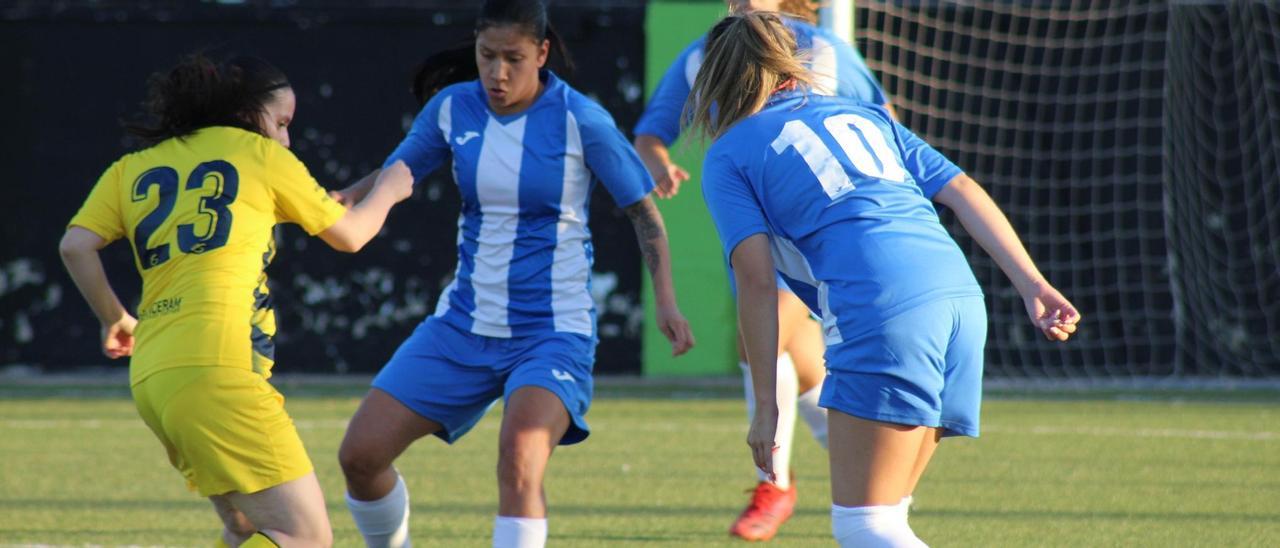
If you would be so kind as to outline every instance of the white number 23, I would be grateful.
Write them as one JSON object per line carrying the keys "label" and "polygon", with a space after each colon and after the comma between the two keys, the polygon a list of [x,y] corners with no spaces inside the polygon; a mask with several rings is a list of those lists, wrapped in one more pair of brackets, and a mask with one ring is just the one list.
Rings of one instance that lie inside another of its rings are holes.
{"label": "white number 23", "polygon": [[[822,125],[838,144],[855,169],[867,176],[894,182],[906,182],[906,173],[901,165],[897,154],[890,147],[880,129],[868,119],[855,114],[841,114],[826,118]],[[791,120],[785,124],[780,134],[772,143],[773,150],[779,154],[793,146],[820,182],[826,194],[833,200],[853,190],[855,186],[839,161],[818,135],[803,120]]]}

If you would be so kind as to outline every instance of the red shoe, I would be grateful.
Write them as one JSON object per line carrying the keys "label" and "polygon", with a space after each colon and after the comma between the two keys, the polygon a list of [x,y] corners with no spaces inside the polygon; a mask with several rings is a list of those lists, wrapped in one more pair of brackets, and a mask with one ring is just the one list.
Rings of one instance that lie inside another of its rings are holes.
{"label": "red shoe", "polygon": [[730,529],[730,534],[748,541],[767,541],[774,537],[779,527],[792,515],[797,497],[794,483],[786,490],[779,489],[774,483],[760,482],[755,489],[750,503]]}

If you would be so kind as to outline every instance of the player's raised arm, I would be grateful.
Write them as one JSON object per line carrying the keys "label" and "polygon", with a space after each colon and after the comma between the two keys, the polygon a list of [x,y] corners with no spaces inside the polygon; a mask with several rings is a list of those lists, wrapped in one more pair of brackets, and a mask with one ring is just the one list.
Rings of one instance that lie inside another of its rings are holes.
{"label": "player's raised arm", "polygon": [[382,169],[375,169],[354,183],[342,189],[328,192],[330,197],[345,207],[350,208],[363,200],[373,187]]}
{"label": "player's raised arm", "polygon": [[1005,215],[980,185],[964,173],[956,176],[938,192],[933,199],[953,210],[966,230],[998,264],[1022,297],[1030,319],[1050,340],[1065,341],[1076,331],[1076,325],[1081,317],[1076,308],[1055,288],[1041,274]]}
{"label": "player's raised arm", "polygon": [[358,251],[380,231],[392,206],[409,197],[412,192],[413,178],[404,162],[398,161],[391,166],[378,172],[375,181],[356,204],[338,221],[318,236],[336,250],[353,253]]}
{"label": "player's raised arm", "polygon": [[654,193],[661,198],[670,198],[675,196],[679,191],[681,184],[690,178],[689,173],[670,159],[668,147],[661,139],[653,135],[638,134],[632,143],[656,184]]}
{"label": "player's raised arm", "polygon": [[682,183],[689,179],[689,174],[680,166],[672,162],[668,148],[680,135],[683,110],[690,91],[691,75],[696,72],[701,58],[703,40],[699,39],[685,48],[663,74],[634,129],[634,147],[656,184],[655,193],[659,198],[670,198],[677,194]]}
{"label": "player's raised arm", "polygon": [[447,155],[448,145],[440,128],[440,111],[443,99],[437,97],[441,90],[451,84],[477,78],[477,73],[472,58],[474,54],[473,47],[463,46],[436,53],[424,60],[413,79],[412,89],[421,109],[404,141],[394,152],[383,168],[374,170],[346,188],[330,192],[330,197],[344,206],[351,207],[361,202],[373,188],[382,170],[396,160],[402,160],[420,177],[429,173],[444,161]]}

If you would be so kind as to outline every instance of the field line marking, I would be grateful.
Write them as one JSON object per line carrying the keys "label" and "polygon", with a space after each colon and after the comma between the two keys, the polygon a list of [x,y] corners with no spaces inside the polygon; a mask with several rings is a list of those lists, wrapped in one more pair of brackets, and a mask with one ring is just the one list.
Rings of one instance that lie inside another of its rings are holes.
{"label": "field line marking", "polygon": [[[1113,437],[1203,439],[1258,441],[1280,441],[1280,432],[1160,428],[1084,427],[1076,426],[1047,426],[1013,427],[996,424],[982,426],[982,433],[1022,435],[1071,435]],[[634,423],[630,421],[599,420],[591,422],[597,429],[615,431],[735,433],[746,432],[747,424],[728,426],[720,422],[698,421],[653,421]],[[0,429],[27,430],[94,430],[128,428],[146,429],[141,420],[135,418],[119,419],[0,419]],[[346,430],[348,419],[303,419],[294,421],[300,430]],[[477,431],[497,430],[498,423],[487,421],[476,426]]]}
{"label": "field line marking", "polygon": [[1035,426],[1030,428],[1006,427],[998,426],[983,426],[982,433],[1049,435],[1082,435],[1112,437],[1214,439],[1261,441],[1271,441],[1280,440],[1280,433],[1268,431],[1233,431],[1159,428],[1080,427]]}

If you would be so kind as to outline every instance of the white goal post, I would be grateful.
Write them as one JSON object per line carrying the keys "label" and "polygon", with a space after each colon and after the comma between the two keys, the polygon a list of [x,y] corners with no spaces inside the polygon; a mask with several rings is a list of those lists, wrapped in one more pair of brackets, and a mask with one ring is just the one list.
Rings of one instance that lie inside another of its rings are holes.
{"label": "white goal post", "polygon": [[821,5],[819,12],[819,25],[830,30],[839,37],[852,43],[854,39],[854,0],[825,0]]}

